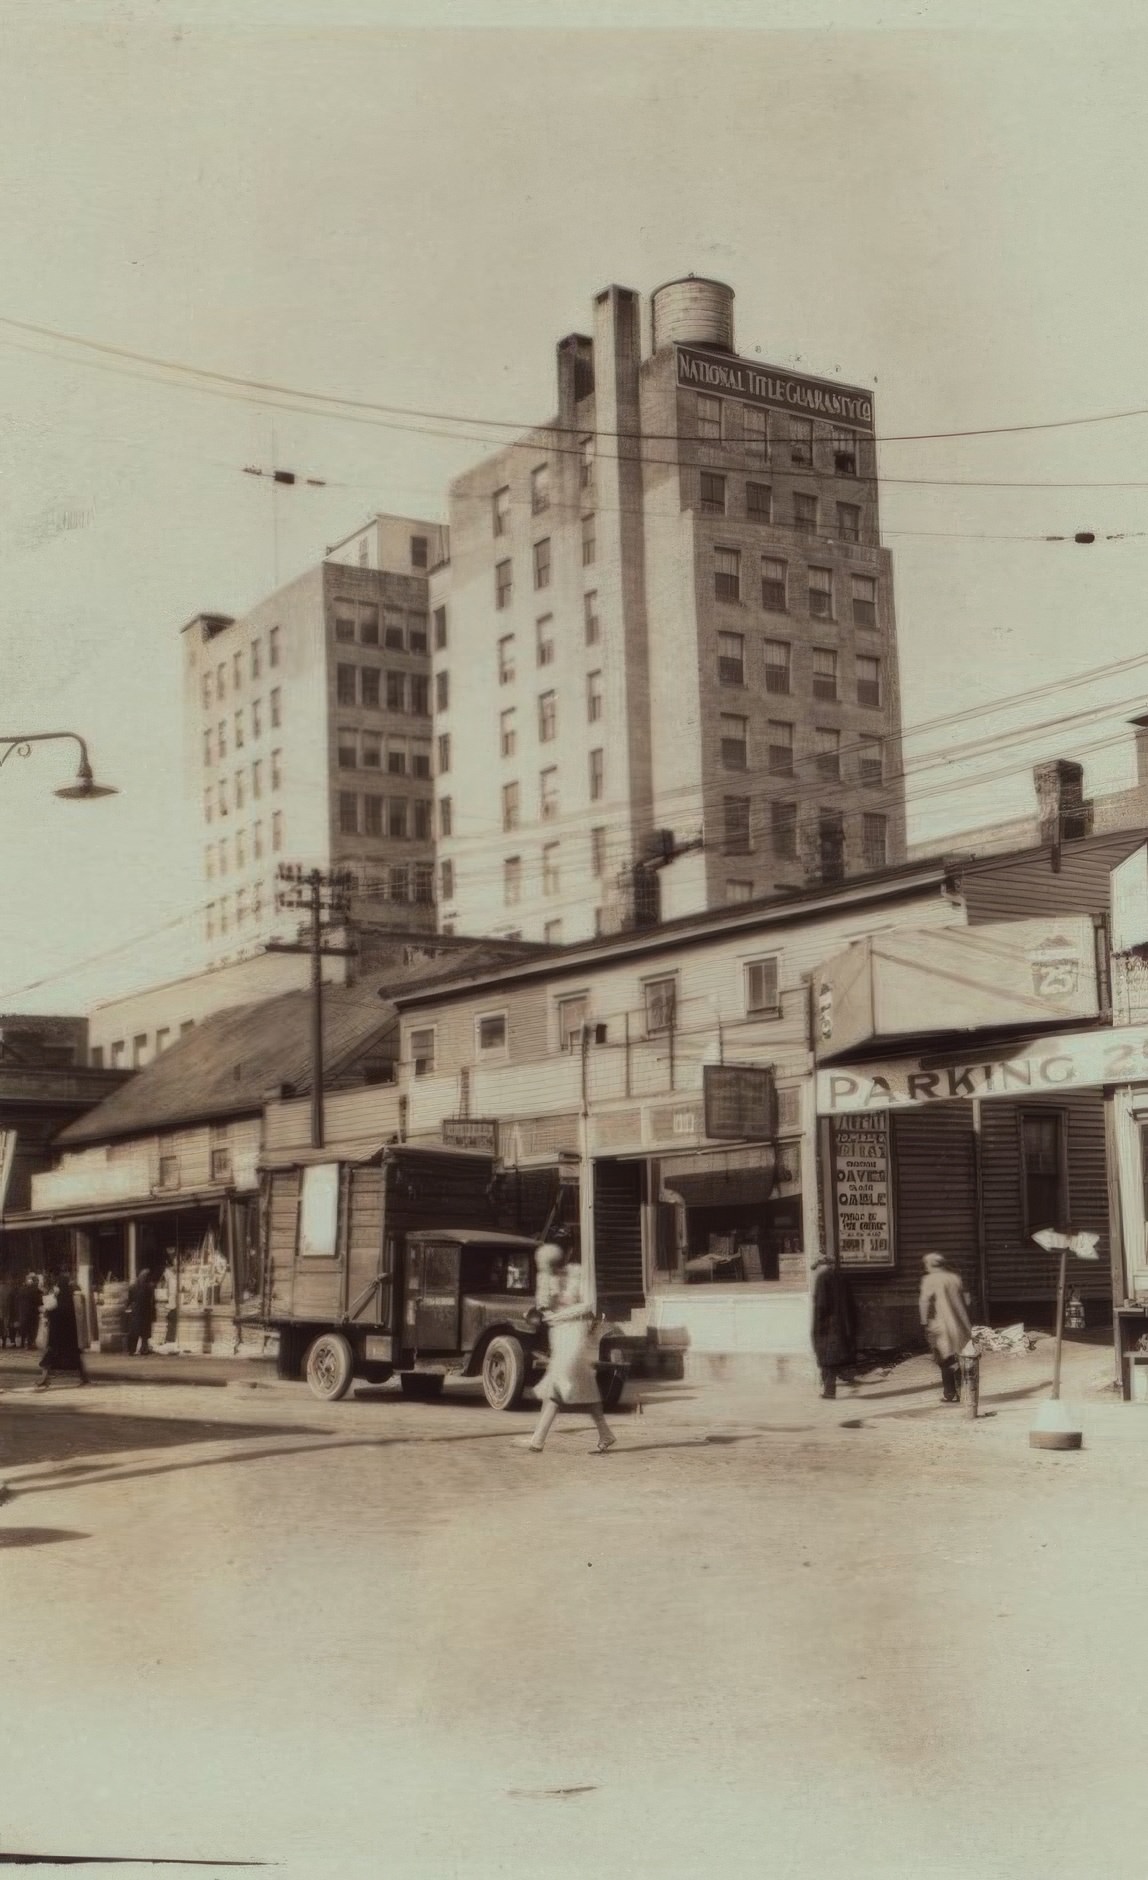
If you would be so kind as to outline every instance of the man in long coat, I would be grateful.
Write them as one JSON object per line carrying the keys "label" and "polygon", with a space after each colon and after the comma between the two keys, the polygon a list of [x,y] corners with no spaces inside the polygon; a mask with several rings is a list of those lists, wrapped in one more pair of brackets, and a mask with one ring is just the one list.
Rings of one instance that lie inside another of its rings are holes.
{"label": "man in long coat", "polygon": [[813,1281],[811,1337],[820,1377],[820,1395],[829,1399],[835,1398],[839,1376],[855,1368],[857,1353],[857,1314],[855,1297],[847,1274],[823,1252],[813,1267]]}
{"label": "man in long coat", "polygon": [[960,1275],[947,1266],[941,1253],[931,1252],[922,1257],[925,1273],[920,1289],[919,1302],[921,1323],[941,1373],[943,1401],[954,1404],[959,1401],[959,1355],[971,1338],[972,1327],[967,1298]]}
{"label": "man in long coat", "polygon": [[87,1385],[88,1379],[80,1349],[73,1281],[69,1272],[63,1271],[49,1282],[49,1290],[44,1300],[44,1310],[47,1323],[47,1341],[40,1363],[41,1377],[32,1388],[46,1391],[54,1374],[71,1374],[79,1385]]}
{"label": "man in long coat", "polygon": [[128,1349],[130,1355],[150,1355],[150,1340],[156,1317],[155,1285],[149,1268],[143,1268],[129,1291],[129,1334]]}

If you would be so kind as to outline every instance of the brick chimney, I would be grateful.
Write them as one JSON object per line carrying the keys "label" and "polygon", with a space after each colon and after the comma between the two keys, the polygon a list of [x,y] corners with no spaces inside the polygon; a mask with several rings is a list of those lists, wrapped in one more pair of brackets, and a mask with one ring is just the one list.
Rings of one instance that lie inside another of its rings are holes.
{"label": "brick chimney", "polygon": [[1058,846],[1061,841],[1079,839],[1092,833],[1092,802],[1085,800],[1083,790],[1083,766],[1076,761],[1057,759],[1034,765],[1033,778],[1037,801],[1040,843]]}

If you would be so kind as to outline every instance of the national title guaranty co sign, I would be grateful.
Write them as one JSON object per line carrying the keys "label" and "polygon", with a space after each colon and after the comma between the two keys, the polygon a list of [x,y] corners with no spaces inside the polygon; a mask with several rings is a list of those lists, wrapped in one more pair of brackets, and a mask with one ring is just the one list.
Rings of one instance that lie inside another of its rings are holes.
{"label": "national title guaranty co sign", "polygon": [[1026,1044],[1013,1056],[998,1058],[985,1056],[929,1070],[911,1062],[864,1063],[823,1069],[817,1073],[817,1113],[828,1116],[924,1106],[947,1101],[1052,1095],[1068,1089],[1148,1082],[1148,1027],[1138,1026],[1057,1036]]}
{"label": "national title guaranty co sign", "polygon": [[679,345],[677,349],[678,385],[715,395],[728,397],[873,431],[873,398],[866,393],[756,365],[748,361]]}

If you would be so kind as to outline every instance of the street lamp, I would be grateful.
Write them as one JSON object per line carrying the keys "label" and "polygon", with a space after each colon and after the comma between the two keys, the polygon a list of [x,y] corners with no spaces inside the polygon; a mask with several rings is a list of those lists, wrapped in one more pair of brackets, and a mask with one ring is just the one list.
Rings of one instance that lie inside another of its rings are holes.
{"label": "street lamp", "polygon": [[113,787],[96,783],[89,758],[85,740],[77,734],[69,731],[27,734],[20,736],[0,736],[0,768],[14,753],[22,758],[28,757],[33,743],[65,740],[73,742],[79,747],[80,759],[74,783],[55,790],[56,797],[72,800],[107,796],[118,793]]}

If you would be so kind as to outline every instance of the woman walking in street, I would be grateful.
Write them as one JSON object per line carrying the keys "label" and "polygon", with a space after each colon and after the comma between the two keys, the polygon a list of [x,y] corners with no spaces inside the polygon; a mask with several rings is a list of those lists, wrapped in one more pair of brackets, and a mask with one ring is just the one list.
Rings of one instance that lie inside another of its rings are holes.
{"label": "woman walking in street", "polygon": [[54,1374],[72,1374],[80,1386],[89,1382],[80,1350],[74,1293],[70,1274],[64,1272],[55,1277],[44,1299],[44,1312],[47,1324],[47,1343],[39,1364],[43,1374],[32,1389],[47,1390]]}
{"label": "woman walking in street", "polygon": [[573,1265],[567,1269],[558,1303],[545,1314],[549,1332],[550,1357],[546,1372],[535,1389],[543,1408],[532,1436],[524,1446],[534,1453],[541,1452],[560,1410],[586,1412],[598,1430],[598,1442],[593,1453],[604,1454],[617,1442],[604,1417],[594,1365],[601,1336],[602,1316],[581,1297],[581,1268]]}

